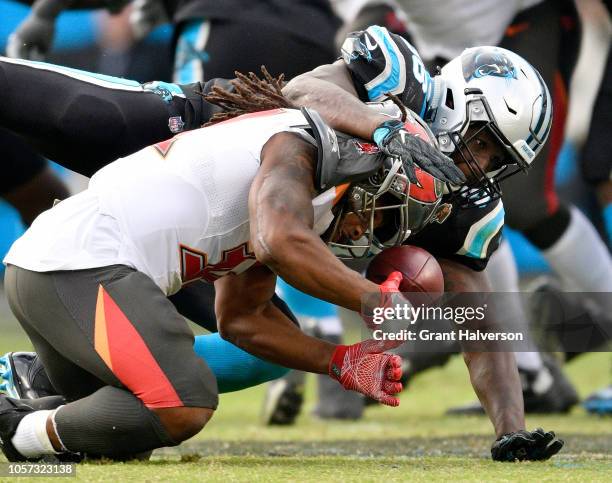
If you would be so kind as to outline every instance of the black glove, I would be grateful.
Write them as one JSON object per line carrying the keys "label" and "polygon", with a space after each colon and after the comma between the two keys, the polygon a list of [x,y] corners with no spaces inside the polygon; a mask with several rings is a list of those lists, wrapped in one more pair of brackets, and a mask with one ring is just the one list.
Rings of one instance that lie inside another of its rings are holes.
{"label": "black glove", "polygon": [[133,31],[135,38],[139,40],[144,38],[158,26],[169,21],[167,13],[163,3],[159,0],[135,0],[133,3],[133,9],[129,17],[129,21]]}
{"label": "black glove", "polygon": [[554,431],[546,432],[540,428],[532,432],[524,430],[506,434],[496,440],[491,449],[492,459],[496,461],[512,462],[517,460],[521,461],[526,460],[532,461],[548,459],[560,451],[564,444],[563,440],[556,438]]}
{"label": "black glove", "polygon": [[380,150],[389,157],[401,160],[405,171],[411,183],[419,184],[416,176],[414,164],[438,179],[456,185],[462,185],[466,180],[465,176],[450,158],[445,155],[434,146],[405,130],[402,122],[398,120],[386,121],[377,127],[373,137]]}
{"label": "black glove", "polygon": [[55,18],[47,18],[41,17],[35,14],[30,14],[8,38],[6,49],[6,56],[13,58],[18,58],[34,60],[43,60],[45,56],[52,46],[55,32]]}

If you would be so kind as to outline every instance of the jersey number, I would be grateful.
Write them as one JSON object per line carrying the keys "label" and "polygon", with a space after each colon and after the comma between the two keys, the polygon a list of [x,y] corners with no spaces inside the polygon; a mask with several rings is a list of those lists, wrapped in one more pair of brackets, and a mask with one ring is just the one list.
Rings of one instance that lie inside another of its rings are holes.
{"label": "jersey number", "polygon": [[208,282],[213,282],[217,279],[231,272],[241,264],[247,260],[255,260],[255,254],[249,250],[248,242],[246,242],[232,249],[224,250],[220,262],[213,264],[207,264],[207,254],[181,244],[180,246],[181,277],[183,284],[202,279]]}
{"label": "jersey number", "polygon": [[167,155],[170,149],[174,143],[177,139],[177,135],[167,140],[154,144],[153,146],[164,159]]}

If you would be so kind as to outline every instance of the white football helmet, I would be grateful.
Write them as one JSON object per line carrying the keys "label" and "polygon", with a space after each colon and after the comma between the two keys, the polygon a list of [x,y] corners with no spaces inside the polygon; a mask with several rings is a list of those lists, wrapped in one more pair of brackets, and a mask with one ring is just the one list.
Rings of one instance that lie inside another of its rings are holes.
{"label": "white football helmet", "polygon": [[[553,103],[548,90],[541,76],[526,60],[510,51],[498,47],[484,46],[466,49],[442,68],[440,75],[436,77],[438,99],[434,100],[429,118],[431,127],[438,140],[441,150],[449,155],[456,150],[479,180],[477,188],[478,196],[471,193],[470,198],[484,195],[498,197],[501,193],[499,186],[500,181],[520,171],[526,171],[544,144],[551,129],[553,114]],[[508,156],[491,166],[486,173],[481,169],[467,145],[470,140],[465,137],[470,125],[488,130],[504,146]]]}

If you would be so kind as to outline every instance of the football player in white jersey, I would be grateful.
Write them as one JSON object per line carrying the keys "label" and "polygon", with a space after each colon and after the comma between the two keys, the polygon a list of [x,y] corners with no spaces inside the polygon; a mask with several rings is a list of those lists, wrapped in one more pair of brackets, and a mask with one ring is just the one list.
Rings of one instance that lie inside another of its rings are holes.
{"label": "football player in white jersey", "polygon": [[[359,390],[390,405],[396,405],[401,371],[399,357],[381,353],[383,345],[371,342],[336,347],[304,335],[269,301],[274,293],[275,271],[305,291],[358,311],[362,294],[397,290],[398,277],[381,287],[343,267],[318,236],[334,221],[333,204],[349,186],[324,188],[325,174],[316,177],[317,147],[304,129],[310,125],[300,111],[275,109],[178,136],[110,164],[94,176],[87,190],[62,202],[40,216],[7,255],[7,295],[15,313],[36,346],[53,385],[71,402],[54,411],[37,411],[4,397],[0,427],[5,455],[13,460],[66,451],[118,456],[178,443],[199,431],[217,407],[216,384],[207,366],[192,353],[193,336],[166,297],[184,284],[202,279],[216,284],[216,312],[221,335],[244,349],[278,364],[315,372],[328,372],[347,388]],[[343,216],[334,239],[357,238],[381,224],[383,213],[373,206]],[[407,181],[400,160],[389,180]],[[403,223],[392,243],[402,243],[408,228]],[[403,193],[397,192],[397,209],[404,210]],[[365,154],[371,165],[379,155]],[[104,423],[112,419],[114,430]]]}

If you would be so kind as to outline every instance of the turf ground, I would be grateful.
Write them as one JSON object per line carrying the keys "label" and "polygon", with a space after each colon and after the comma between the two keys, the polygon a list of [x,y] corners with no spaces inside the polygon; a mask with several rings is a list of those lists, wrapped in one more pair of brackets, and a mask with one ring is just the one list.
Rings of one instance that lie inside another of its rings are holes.
{"label": "turf ground", "polygon": [[[259,413],[263,392],[261,387],[222,396],[218,412],[203,432],[182,446],[157,451],[149,463],[83,463],[77,467],[77,479],[91,481],[214,481],[423,481],[454,480],[479,481],[612,481],[612,418],[591,417],[578,407],[568,416],[558,417],[534,416],[528,418],[527,427],[553,429],[566,440],[566,447],[553,460],[542,463],[505,464],[491,462],[488,451],[493,438],[490,423],[483,417],[456,418],[443,416],[445,408],[472,400],[473,396],[462,361],[457,357],[444,368],[430,371],[414,379],[404,394],[400,408],[368,408],[364,419],[358,422],[322,422],[310,416],[314,401],[314,390],[309,390],[306,410],[293,428],[266,428],[259,424]],[[582,396],[609,383],[611,358],[609,352],[586,355],[566,367]],[[0,352],[28,348],[27,341],[7,315],[0,315]]]}

